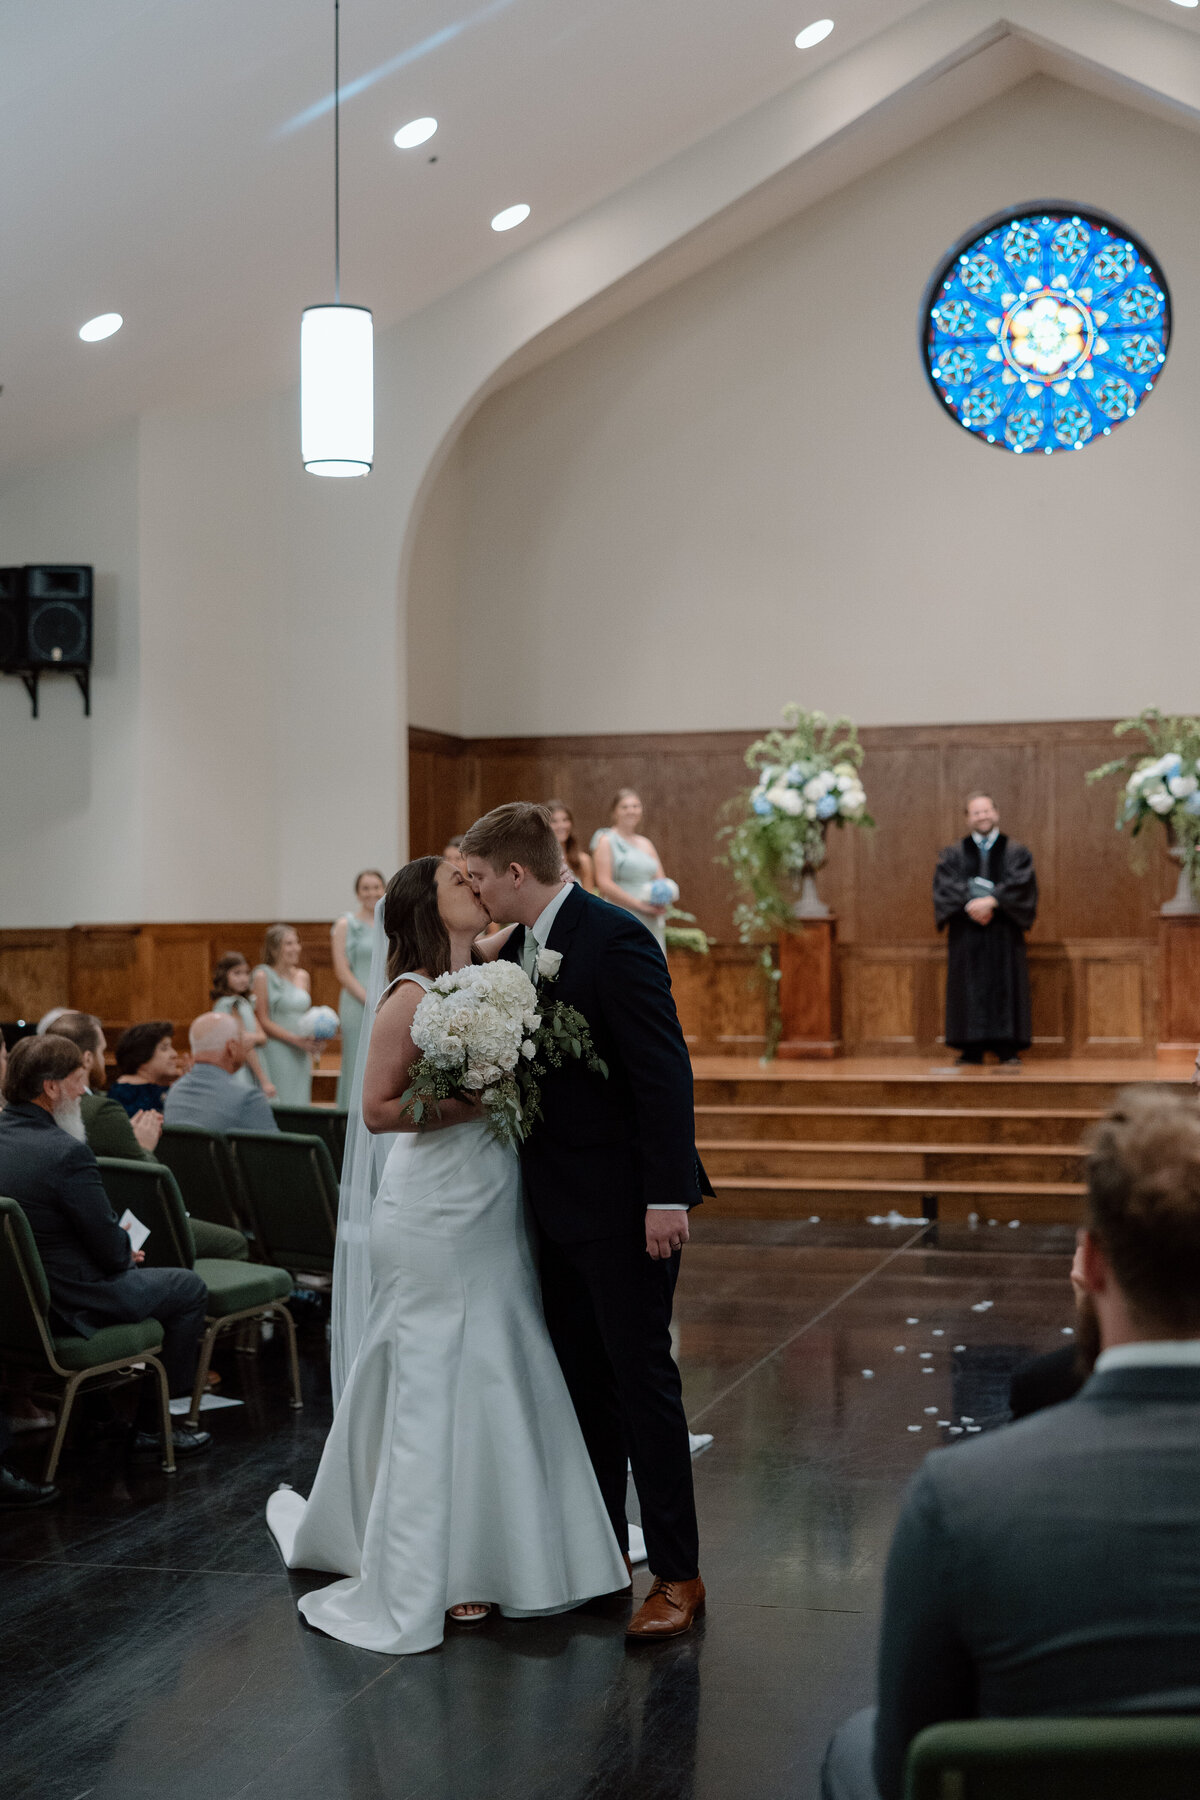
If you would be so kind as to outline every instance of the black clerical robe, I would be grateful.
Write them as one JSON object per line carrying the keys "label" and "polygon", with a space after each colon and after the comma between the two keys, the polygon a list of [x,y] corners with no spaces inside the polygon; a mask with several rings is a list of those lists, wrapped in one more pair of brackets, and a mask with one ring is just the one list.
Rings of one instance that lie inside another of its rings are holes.
{"label": "black clerical robe", "polygon": [[[1013,1054],[1031,1043],[1031,1015],[1024,935],[1036,919],[1037,882],[1030,850],[1000,833],[985,854],[970,835],[941,851],[934,876],[933,893],[937,929],[948,928],[948,963],[946,997],[946,1042],[966,1052],[992,1047]],[[988,925],[977,924],[965,911],[973,877],[990,879],[997,906]]]}

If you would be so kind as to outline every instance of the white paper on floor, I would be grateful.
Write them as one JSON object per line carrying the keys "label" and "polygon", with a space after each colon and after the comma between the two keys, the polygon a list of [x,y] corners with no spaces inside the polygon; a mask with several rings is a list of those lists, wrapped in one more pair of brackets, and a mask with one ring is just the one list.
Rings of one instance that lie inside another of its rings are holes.
{"label": "white paper on floor", "polygon": [[[200,1401],[200,1412],[240,1406],[244,1404],[242,1400],[210,1393],[206,1393]],[[169,1408],[172,1416],[185,1416],[190,1409],[191,1402],[189,1397],[184,1396],[169,1401]]]}

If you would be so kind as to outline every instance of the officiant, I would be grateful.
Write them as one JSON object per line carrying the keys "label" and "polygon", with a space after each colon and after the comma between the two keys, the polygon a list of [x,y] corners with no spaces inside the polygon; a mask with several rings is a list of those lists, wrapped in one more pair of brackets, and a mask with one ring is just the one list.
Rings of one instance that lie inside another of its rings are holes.
{"label": "officiant", "polygon": [[1031,1043],[1031,1011],[1024,936],[1036,919],[1037,881],[1030,850],[1000,832],[998,810],[989,794],[976,792],[966,801],[967,836],[941,851],[934,876],[933,895],[937,928],[948,928],[948,964],[946,994],[946,1042],[959,1051],[958,1065],[978,1065],[992,1051],[1004,1068],[1020,1067],[1020,1053]]}

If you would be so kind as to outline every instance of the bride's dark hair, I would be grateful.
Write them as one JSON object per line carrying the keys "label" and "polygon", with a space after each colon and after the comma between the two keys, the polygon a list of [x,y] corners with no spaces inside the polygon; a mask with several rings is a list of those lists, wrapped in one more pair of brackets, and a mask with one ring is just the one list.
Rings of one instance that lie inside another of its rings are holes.
{"label": "bride's dark hair", "polygon": [[[388,944],[387,975],[389,982],[404,972],[423,972],[434,979],[450,970],[451,948],[449,936],[440,914],[436,876],[443,857],[425,856],[408,863],[393,876],[385,891],[382,921]],[[473,950],[472,961],[480,960]]]}

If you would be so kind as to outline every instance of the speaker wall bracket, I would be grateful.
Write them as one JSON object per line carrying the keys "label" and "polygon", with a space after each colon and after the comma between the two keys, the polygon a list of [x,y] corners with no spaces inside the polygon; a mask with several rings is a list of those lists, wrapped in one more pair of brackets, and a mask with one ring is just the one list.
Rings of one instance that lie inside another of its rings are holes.
{"label": "speaker wall bracket", "polygon": [[[57,673],[57,670],[45,670],[36,668],[29,670],[14,670],[9,672],[18,674],[29,696],[31,704],[31,716],[36,720],[39,716],[39,688],[40,678],[43,673]],[[85,717],[91,717],[90,688],[90,670],[85,667],[60,671],[72,675],[83,697]]]}

